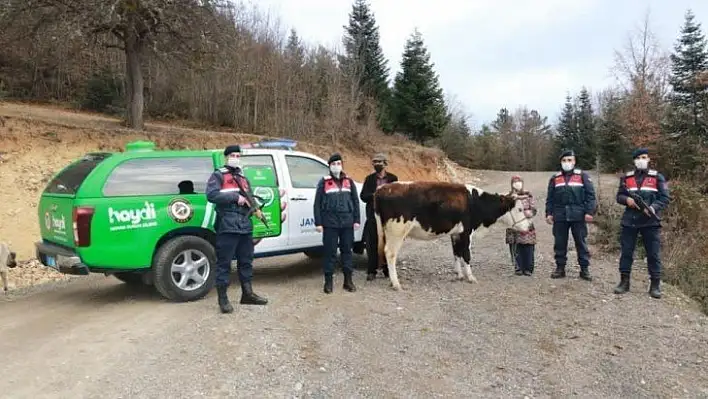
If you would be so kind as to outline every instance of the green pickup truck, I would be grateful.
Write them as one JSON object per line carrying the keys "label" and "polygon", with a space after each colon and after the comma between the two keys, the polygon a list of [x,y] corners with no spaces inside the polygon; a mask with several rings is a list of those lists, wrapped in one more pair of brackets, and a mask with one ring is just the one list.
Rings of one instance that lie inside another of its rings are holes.
{"label": "green pickup truck", "polygon": [[[215,234],[213,227],[215,216],[214,206],[206,200],[205,187],[211,173],[224,164],[223,150],[156,150],[154,143],[147,141],[128,142],[125,152],[107,152],[89,153],[69,165],[54,176],[43,191],[38,207],[38,219],[41,229],[41,241],[36,243],[36,255],[43,265],[67,274],[86,275],[93,273],[112,275],[126,283],[153,285],[166,298],[173,301],[188,301],[202,298],[212,288],[215,276]],[[263,199],[263,212],[268,223],[267,228],[257,217],[253,217],[256,258],[302,253],[314,258],[321,256],[322,238],[314,227],[313,206],[316,186],[320,178],[329,173],[326,161],[312,154],[293,150],[297,143],[286,140],[273,140],[243,145],[243,168],[253,187],[254,194]],[[361,254],[364,250],[363,232],[361,228],[355,232],[355,252]],[[365,218],[365,204],[361,202],[361,216]],[[356,182],[359,192],[363,186]]]}

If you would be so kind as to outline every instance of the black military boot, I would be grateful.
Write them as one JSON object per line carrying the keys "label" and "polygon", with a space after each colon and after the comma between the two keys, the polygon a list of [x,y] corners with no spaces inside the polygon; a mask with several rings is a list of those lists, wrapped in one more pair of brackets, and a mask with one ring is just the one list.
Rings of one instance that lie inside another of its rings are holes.
{"label": "black military boot", "polygon": [[352,276],[352,272],[345,272],[344,274],[344,278],[343,289],[344,289],[350,292],[355,292],[356,288],[353,282]]}
{"label": "black military boot", "polygon": [[372,281],[376,279],[377,273],[375,272],[371,273],[367,273],[367,281]]}
{"label": "black military boot", "polygon": [[660,279],[658,278],[651,278],[650,287],[649,293],[651,297],[656,299],[660,299],[662,295],[661,293],[660,286]]}
{"label": "black military boot", "polygon": [[242,283],[242,294],[240,304],[257,305],[265,305],[269,302],[267,299],[259,296],[253,292],[251,283]]}
{"label": "black military boot", "polygon": [[552,273],[550,277],[553,279],[564,278],[566,277],[565,267],[563,267],[557,266],[555,270]]}
{"label": "black military boot", "polygon": [[628,273],[621,273],[621,278],[619,284],[615,287],[614,292],[616,294],[623,294],[629,292],[630,288],[630,274]]}
{"label": "black military boot", "polygon": [[389,278],[389,271],[388,266],[386,263],[382,268],[383,273],[386,278]]}
{"label": "black military boot", "polygon": [[232,313],[234,309],[230,303],[227,294],[227,286],[217,286],[218,302],[221,313]]}
{"label": "black military boot", "polygon": [[588,270],[589,269],[584,268],[583,270],[582,268],[579,274],[579,277],[584,280],[588,281],[592,281],[592,278]]}
{"label": "black military boot", "polygon": [[333,289],[333,276],[331,275],[325,275],[325,280],[324,287],[323,289],[324,293],[328,294],[332,293]]}

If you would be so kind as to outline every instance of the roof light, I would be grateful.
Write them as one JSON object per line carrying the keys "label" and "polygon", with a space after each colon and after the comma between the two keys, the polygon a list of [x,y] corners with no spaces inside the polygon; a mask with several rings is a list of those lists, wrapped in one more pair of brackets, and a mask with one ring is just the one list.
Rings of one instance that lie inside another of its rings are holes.
{"label": "roof light", "polygon": [[292,150],[296,147],[298,141],[286,139],[274,139],[272,140],[265,140],[253,143],[249,143],[240,145],[240,147],[244,149],[255,148],[279,149]]}
{"label": "roof light", "polygon": [[127,143],[125,147],[126,151],[134,152],[138,152],[153,151],[155,148],[155,143],[151,141],[137,140],[139,141],[135,141]]}

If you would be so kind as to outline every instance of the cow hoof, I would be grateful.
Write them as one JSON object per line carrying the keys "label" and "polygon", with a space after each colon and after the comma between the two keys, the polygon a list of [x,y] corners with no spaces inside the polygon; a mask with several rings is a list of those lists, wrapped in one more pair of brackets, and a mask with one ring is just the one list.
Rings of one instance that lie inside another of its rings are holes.
{"label": "cow hoof", "polygon": [[475,284],[479,282],[477,280],[476,278],[472,276],[473,277],[468,278],[467,281],[469,283]]}
{"label": "cow hoof", "polygon": [[457,281],[464,281],[465,279],[466,278],[462,275],[458,275],[456,278]]}
{"label": "cow hoof", "polygon": [[392,283],[391,287],[393,290],[398,291],[402,291],[402,289],[401,285],[393,285]]}

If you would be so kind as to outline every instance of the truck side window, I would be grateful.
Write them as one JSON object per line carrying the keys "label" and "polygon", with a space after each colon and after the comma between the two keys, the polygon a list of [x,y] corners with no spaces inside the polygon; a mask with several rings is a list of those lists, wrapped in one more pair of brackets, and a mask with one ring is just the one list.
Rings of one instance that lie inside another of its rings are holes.
{"label": "truck side window", "polygon": [[286,155],[285,158],[293,188],[310,188],[315,189],[320,179],[330,173],[328,166],[314,159],[293,155]]}
{"label": "truck side window", "polygon": [[107,179],[103,187],[103,195],[108,196],[132,196],[155,195],[175,195],[180,194],[180,182],[184,188],[185,181],[192,181],[194,193],[204,193],[207,181],[213,170],[212,158],[208,157],[177,157],[173,158],[139,158],[127,160],[116,167]]}
{"label": "truck side window", "polygon": [[[245,173],[249,166],[264,166],[269,167],[272,169],[275,180],[276,185],[279,185],[278,177],[276,171],[274,159],[272,155],[243,155],[241,158],[242,165]],[[256,184],[256,182],[251,181],[252,184]],[[245,174],[248,176],[248,173]]]}

